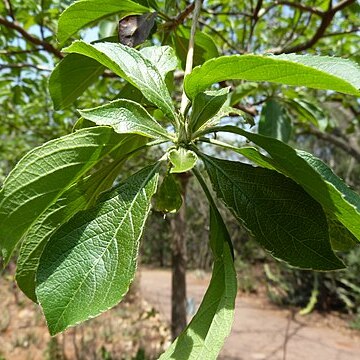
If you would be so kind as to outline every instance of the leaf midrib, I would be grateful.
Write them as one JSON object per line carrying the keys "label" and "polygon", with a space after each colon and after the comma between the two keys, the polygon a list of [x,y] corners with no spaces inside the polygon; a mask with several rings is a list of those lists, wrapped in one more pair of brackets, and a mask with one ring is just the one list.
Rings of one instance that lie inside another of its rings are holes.
{"label": "leaf midrib", "polygon": [[[333,264],[337,266],[338,265],[334,262],[325,257],[320,253],[310,247],[304,242],[298,240],[302,245],[315,254],[322,258],[327,262],[331,262]],[[232,181],[223,170],[222,168],[217,166],[209,157],[205,155],[206,157],[206,161],[208,161],[219,171],[227,178],[228,178],[231,183],[234,184]],[[296,237],[291,234],[285,229],[277,222],[275,222],[278,227],[287,234],[292,240],[293,241],[295,249],[296,249],[295,243],[294,243],[294,239],[298,239]],[[231,187],[235,187],[247,198],[248,202],[252,204],[254,210],[256,208],[251,200],[241,189],[235,185]],[[256,217],[258,224],[260,230],[264,238],[266,239],[266,236],[264,235],[257,215],[258,215],[257,211],[255,211]],[[269,218],[267,212],[263,212],[261,208],[259,212],[263,215],[266,215],[263,217]],[[219,187],[223,199],[225,199],[224,196],[222,189]],[[231,207],[226,204],[227,207],[234,210],[236,210]],[[237,203],[236,201],[235,204]]]}
{"label": "leaf midrib", "polygon": [[[73,295],[68,302],[68,305],[64,308],[59,317],[55,325],[54,329],[58,330],[58,328],[60,321],[63,317],[66,311],[82,286],[98,263],[103,257],[105,253],[113,242],[116,238],[116,234],[118,233],[120,228],[124,222],[130,211],[134,205],[138,197],[143,190],[146,185],[151,179],[158,167],[157,165],[149,174],[139,187],[140,191],[138,191],[136,195],[125,212],[123,217],[119,225],[114,232],[114,236],[111,239],[101,255],[98,258],[93,265],[86,274],[75,291],[74,290]],[[108,202],[111,199],[107,199]],[[119,195],[117,194],[115,197]]]}

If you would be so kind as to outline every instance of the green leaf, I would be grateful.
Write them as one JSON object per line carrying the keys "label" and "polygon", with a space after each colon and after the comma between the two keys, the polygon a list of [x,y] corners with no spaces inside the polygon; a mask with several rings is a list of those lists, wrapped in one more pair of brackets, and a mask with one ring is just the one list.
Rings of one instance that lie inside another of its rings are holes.
{"label": "green leaf", "polygon": [[182,199],[181,190],[180,186],[177,181],[174,174],[167,173],[162,182],[155,197],[155,210],[166,213],[174,213],[178,211],[182,205]]}
{"label": "green leaf", "polygon": [[237,287],[236,272],[234,268],[230,245],[230,238],[225,225],[219,213],[216,208],[212,206],[210,212],[210,240],[215,258],[214,263],[211,281],[201,304],[197,312],[188,326],[172,344],[169,348],[158,360],[175,359],[217,359],[219,353],[223,346],[225,340],[230,332],[234,316],[235,300],[237,292]]}
{"label": "green leaf", "polygon": [[359,244],[357,240],[350,231],[343,226],[339,221],[328,218],[329,230],[330,238],[332,249],[336,251],[347,252],[355,247]]}
{"label": "green leaf", "polygon": [[135,2],[144,6],[147,6],[156,10],[159,10],[159,8],[156,0],[134,0]]}
{"label": "green leaf", "polygon": [[[205,61],[219,56],[218,50],[211,36],[203,32],[197,31],[195,35],[194,58],[194,65],[196,66],[201,64]],[[173,47],[175,48],[177,55],[181,62],[182,68],[185,69],[188,47],[190,35],[190,29],[182,26],[177,27],[175,32],[172,36]]]}
{"label": "green leaf", "polygon": [[139,104],[140,104],[147,109],[151,108],[155,109],[154,105],[149,102],[144,96],[141,91],[129,83],[126,83],[121,89],[117,95],[116,95],[115,99],[125,99],[133,101]]}
{"label": "green leaf", "polygon": [[151,46],[140,49],[140,53],[152,63],[157,69],[159,73],[164,79],[169,72],[173,71],[177,68],[178,64],[178,59],[176,56],[175,52],[171,47],[167,46]]}
{"label": "green leaf", "polygon": [[103,20],[99,22],[98,27],[98,31],[99,37],[103,42],[103,39],[110,38],[114,37],[115,36],[116,40],[115,42],[118,42],[118,36],[116,36],[115,35],[117,31],[118,29],[118,23],[114,21],[108,20]]}
{"label": "green leaf", "polygon": [[260,153],[258,149],[250,146],[246,146],[244,147],[238,148],[232,146],[228,147],[226,147],[244,156],[248,159],[252,161],[253,163],[265,168],[272,170],[276,170],[274,166],[272,166],[267,157]]}
{"label": "green leaf", "polygon": [[151,199],[156,190],[158,177],[158,164],[141,170],[114,189],[101,196],[94,207],[77,214],[65,224],[52,236],[41,257],[37,275],[37,282],[36,295],[43,309],[51,335],[55,335],[69,327],[96,316],[114,306],[121,300],[128,290],[135,273],[139,242],[150,209]]}
{"label": "green leaf", "polygon": [[296,111],[295,112],[300,118],[302,120],[308,121],[312,123],[313,125],[318,126],[318,119],[324,116],[322,115],[317,107],[307,101],[295,98],[293,99],[284,99],[284,100],[289,109]]}
{"label": "green leaf", "polygon": [[49,91],[54,104],[54,108],[57,110],[62,109],[72,104],[90,85],[94,83],[103,72],[105,68],[96,61],[88,57],[76,54],[70,54],[60,61],[52,72],[49,79]]}
{"label": "green leaf", "polygon": [[169,159],[173,166],[170,171],[172,173],[182,173],[191,170],[195,165],[197,161],[197,155],[192,151],[181,147],[179,148],[170,150],[168,155]]}
{"label": "green leaf", "polygon": [[235,88],[235,90],[231,92],[230,99],[230,105],[232,106],[237,104],[246,96],[250,95],[254,93],[258,90],[259,85],[256,83],[251,83],[247,82],[241,84]]}
{"label": "green leaf", "polygon": [[92,58],[108,68],[116,74],[122,77],[140,90],[148,100],[156,105],[167,115],[173,120],[176,118],[175,110],[169,92],[163,79],[154,65],[138,51],[134,49],[121,44],[109,43],[99,43],[91,45],[81,41],[76,41],[71,45],[63,50],[64,52],[73,53],[77,53]]}
{"label": "green leaf", "polygon": [[290,138],[292,128],[291,125],[291,120],[283,107],[275,100],[271,99],[272,100],[267,101],[265,105],[262,110],[259,123],[258,130],[259,134],[272,137],[283,141],[284,142],[288,142]]}
{"label": "green leaf", "polygon": [[323,161],[311,154],[305,151],[297,150],[296,152],[298,156],[305,160],[315,171],[321,175],[323,179],[332,184],[343,196],[346,201],[351,204],[356,208],[359,213],[360,211],[360,196],[348,187],[343,181],[343,180],[333,173],[333,172]]}
{"label": "green leaf", "polygon": [[98,107],[90,109],[78,110],[82,117],[93,122],[98,125],[107,125],[112,127],[114,131],[120,134],[131,133],[139,134],[150,138],[172,139],[172,137],[143,107],[135,102],[129,100],[119,99]]}
{"label": "green leaf", "polygon": [[359,208],[360,200],[360,196],[348,188],[321,160],[317,159],[310,154],[305,155],[304,152],[298,152],[282,142],[275,139],[248,132],[236,127],[229,126],[215,128],[211,131],[222,131],[229,132],[244,136],[257,145],[263,148],[270,156],[269,158],[262,156],[263,161],[266,161],[278,171],[291,178],[299,184],[315,199],[321,204],[327,214],[342,223],[360,242],[360,212]]}
{"label": "green leaf", "polygon": [[199,93],[203,91],[209,86],[214,83],[227,80],[267,81],[277,83],[296,86],[306,86],[312,88],[319,89],[332,90],[358,96],[360,96],[360,68],[357,64],[345,59],[328,57],[305,55],[284,54],[275,56],[271,55],[238,55],[224,56],[214,59],[209,60],[202,65],[195,68],[185,79],[184,88],[189,98],[192,99]]}
{"label": "green leaf", "polygon": [[327,221],[321,206],[298,185],[290,179],[275,171],[262,168],[257,168],[242,163],[217,159],[204,155],[203,160],[217,195],[233,213],[238,220],[242,222],[259,243],[263,246],[275,257],[285,261],[291,265],[306,269],[325,270],[332,270],[344,267],[342,263],[333,253],[330,244]]}
{"label": "green leaf", "polygon": [[35,278],[41,254],[50,237],[60,226],[71,218],[75,213],[88,207],[95,201],[99,193],[106,190],[111,186],[118,174],[120,168],[130,152],[144,144],[144,138],[134,135],[126,138],[121,144],[120,148],[122,155],[114,161],[90,175],[74,184],[59,197],[36,221],[27,232],[22,242],[17,262],[16,275],[16,280],[19,287],[31,300],[37,301],[35,291]]}
{"label": "green leaf", "polygon": [[6,179],[0,194],[0,249],[5,262],[9,260],[14,248],[23,235],[36,219],[75,182],[113,150],[120,146],[127,137],[116,134],[108,127],[95,127],[81,130],[72,134],[53,140],[31,151],[22,158]]}
{"label": "green leaf", "polygon": [[75,2],[65,9],[65,10],[59,17],[57,38],[60,43],[63,43],[79,30],[91,24],[108,16],[119,14],[121,18],[130,15],[141,14],[149,11],[149,9],[134,2],[127,0],[123,0],[119,1],[115,0],[105,0],[101,1],[101,7],[97,0],[82,0]]}
{"label": "green leaf", "polygon": [[203,126],[207,121],[217,114],[227,99],[230,88],[224,88],[224,89],[213,91],[209,91],[197,94],[193,102],[192,107],[192,112],[190,117],[190,121],[189,125],[192,131],[193,132],[197,130]]}
{"label": "green leaf", "polygon": [[218,125],[223,118],[231,116],[234,118],[237,116],[236,123],[241,124],[245,124],[245,123],[249,124],[253,127],[255,125],[254,118],[251,116],[245,113],[241,110],[234,108],[225,104],[220,109],[218,113],[210,119],[201,127],[197,131],[192,134],[192,138],[195,139],[202,135],[209,133],[213,127]]}

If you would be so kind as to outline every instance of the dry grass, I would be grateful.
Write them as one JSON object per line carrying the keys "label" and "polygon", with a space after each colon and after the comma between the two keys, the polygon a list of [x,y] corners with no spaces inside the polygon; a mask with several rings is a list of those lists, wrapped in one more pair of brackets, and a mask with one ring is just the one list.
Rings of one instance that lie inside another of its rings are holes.
{"label": "dry grass", "polygon": [[163,351],[169,339],[169,332],[159,314],[144,301],[135,287],[123,302],[108,312],[77,327],[70,329],[55,337],[51,338],[47,330],[44,318],[39,307],[26,298],[17,288],[13,280],[13,271],[0,277],[0,294],[1,304],[0,327],[0,360],[85,360],[89,359],[96,360],[135,359],[139,360],[156,358],[159,353]]}

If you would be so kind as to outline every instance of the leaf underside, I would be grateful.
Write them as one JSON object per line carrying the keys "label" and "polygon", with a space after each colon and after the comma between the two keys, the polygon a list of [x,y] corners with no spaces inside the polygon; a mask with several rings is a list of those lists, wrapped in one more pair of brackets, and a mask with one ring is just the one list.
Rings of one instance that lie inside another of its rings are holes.
{"label": "leaf underside", "polygon": [[82,110],[78,110],[82,117],[93,122],[98,125],[107,125],[112,127],[118,134],[133,133],[153,138],[168,139],[169,135],[165,129],[140,105],[130,100],[120,99],[95,108]]}
{"label": "leaf underside", "polygon": [[80,54],[91,58],[97,61],[104,66],[108,67],[113,72],[126,80],[139,89],[148,100],[159,107],[164,113],[174,120],[176,116],[174,107],[169,92],[163,79],[159,72],[149,59],[145,57],[138,51],[134,49],[118,43],[114,43],[104,42],[105,43],[88,44],[82,41],[76,41],[62,51]]}
{"label": "leaf underside", "polygon": [[193,151],[185,149],[181,147],[178,149],[172,149],[169,153],[168,157],[173,166],[170,171],[172,173],[182,173],[191,170],[195,165],[197,161],[197,156]]}
{"label": "leaf underside", "polygon": [[121,167],[130,152],[142,146],[146,142],[146,138],[135,135],[131,135],[126,137],[117,151],[122,153],[116,159],[85,178],[80,180],[74,184],[67,190],[50,206],[43,212],[26,233],[22,241],[17,261],[16,274],[16,280],[19,287],[30,299],[36,302],[35,285],[35,278],[41,254],[50,237],[61,225],[67,221],[77,212],[91,206],[100,193],[110,188],[118,174]]}
{"label": "leaf underside", "polygon": [[110,127],[95,127],[81,130],[69,135],[50,141],[26,154],[8,176],[0,193],[0,248],[6,263],[8,261],[15,246],[27,230],[40,215],[69,187],[104,158],[108,154],[121,145],[127,136],[116,134]]}
{"label": "leaf underside", "polygon": [[150,208],[151,198],[156,190],[158,176],[157,171],[158,165],[145,168],[140,171],[111,191],[101,196],[94,207],[77,214],[60,228],[51,238],[41,257],[37,275],[37,282],[36,295],[43,309],[51,335],[55,335],[69,327],[102,313],[117,304],[127,292],[135,272],[139,242]]}

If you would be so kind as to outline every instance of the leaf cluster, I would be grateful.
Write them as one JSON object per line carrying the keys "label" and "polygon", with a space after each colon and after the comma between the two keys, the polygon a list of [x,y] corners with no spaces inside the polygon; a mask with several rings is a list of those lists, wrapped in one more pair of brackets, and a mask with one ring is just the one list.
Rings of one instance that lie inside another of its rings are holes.
{"label": "leaf cluster", "polygon": [[[184,90],[190,103],[184,112],[180,112],[169,91],[167,76],[176,69],[179,62],[176,51],[168,46],[151,46],[138,50],[119,43],[104,41],[89,43],[76,41],[62,51],[67,54],[52,72],[49,83],[51,95],[57,108],[65,107],[74,101],[106,67],[144,97],[150,106],[145,106],[134,99],[119,98],[99,106],[79,110],[80,118],[73,133],[50,141],[26,154],[7,177],[0,193],[0,249],[4,264],[9,261],[15,248],[21,244],[16,276],[19,286],[28,297],[42,306],[52,336],[103,312],[117,304],[126,293],[134,277],[140,240],[154,199],[158,210],[165,212],[175,212],[181,207],[181,191],[175,179],[191,171],[204,191],[210,208],[210,246],[214,260],[212,279],[199,310],[188,326],[161,358],[177,358],[179,353],[184,358],[216,358],[231,327],[236,293],[236,275],[233,262],[232,242],[218,209],[217,200],[222,201],[236,219],[270,254],[294,267],[318,270],[339,270],[345,266],[335,253],[360,241],[360,198],[319,159],[308,153],[297,151],[277,138],[286,139],[287,133],[270,127],[272,118],[280,116],[286,125],[286,116],[275,101],[268,101],[261,124],[263,135],[245,130],[245,126],[221,125],[220,120],[229,114],[239,114],[239,110],[231,107],[231,90],[211,85],[231,80],[266,82],[334,91],[360,96],[360,68],[350,60],[308,55],[231,55],[211,59],[196,67],[184,80]],[[113,14],[132,15],[149,11],[148,7],[129,1],[120,2],[108,1],[102,9],[96,11],[93,0],[82,0],[71,5],[59,19],[59,39],[63,41],[88,24]],[[125,162],[152,147],[158,147],[162,154],[156,163],[148,164],[128,178],[113,185]],[[208,155],[208,146],[226,148],[245,157],[249,161],[229,161]],[[255,146],[236,147],[213,137],[219,132],[245,138]]]}

